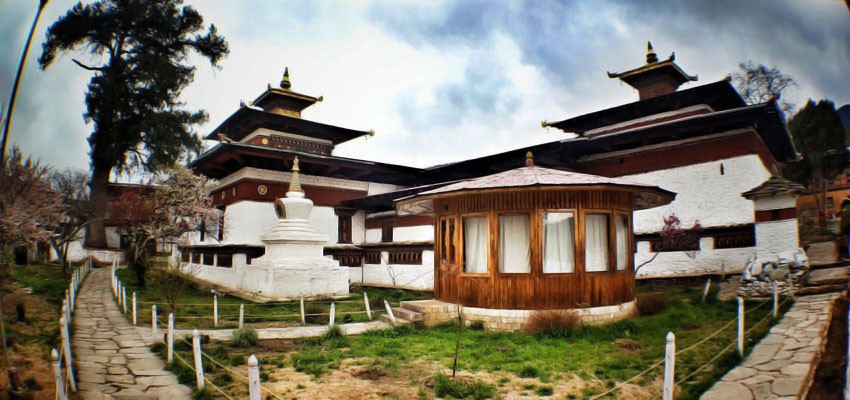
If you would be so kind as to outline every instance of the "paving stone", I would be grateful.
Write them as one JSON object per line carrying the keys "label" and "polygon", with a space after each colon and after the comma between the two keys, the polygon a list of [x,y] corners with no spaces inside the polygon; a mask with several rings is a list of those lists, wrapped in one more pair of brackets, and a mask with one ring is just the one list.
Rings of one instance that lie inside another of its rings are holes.
{"label": "paving stone", "polygon": [[754,397],[750,389],[741,383],[719,381],[712,388],[701,397],[702,400],[728,400],[732,399],[737,400],[746,400],[753,399]]}

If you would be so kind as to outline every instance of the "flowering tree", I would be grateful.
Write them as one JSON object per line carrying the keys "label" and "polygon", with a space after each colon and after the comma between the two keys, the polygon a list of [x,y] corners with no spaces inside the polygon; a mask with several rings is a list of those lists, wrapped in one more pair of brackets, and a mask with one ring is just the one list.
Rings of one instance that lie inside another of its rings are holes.
{"label": "flowering tree", "polygon": [[28,246],[41,241],[48,241],[53,234],[49,229],[50,222],[61,218],[63,207],[60,197],[52,190],[47,178],[50,169],[29,157],[24,158],[19,148],[15,147],[5,158],[5,165],[0,176],[0,266],[12,264],[13,247],[18,246]]}
{"label": "flowering tree", "polygon": [[89,174],[81,170],[66,169],[62,171],[55,171],[49,175],[49,182],[53,190],[61,199],[63,207],[63,215],[58,219],[51,222],[50,230],[54,233],[50,237],[50,242],[59,259],[63,272],[67,263],[68,251],[72,242],[81,238],[80,234],[92,220],[92,213],[88,186]]}
{"label": "flowering tree", "polygon": [[165,175],[150,182],[151,186],[150,193],[135,191],[126,191],[114,202],[110,204],[109,217],[128,241],[128,261],[140,285],[145,286],[145,272],[153,265],[152,258],[156,251],[156,242],[161,241],[186,241],[188,234],[204,230],[210,232],[220,218],[220,211],[212,207],[212,200],[208,195],[207,187],[213,182],[205,178],[195,175],[185,167],[176,167],[167,170]]}
{"label": "flowering tree", "polygon": [[699,241],[703,228],[698,220],[689,228],[683,228],[681,220],[674,214],[662,218],[664,225],[660,233],[661,239],[658,250],[650,259],[642,263],[635,268],[635,274],[641,268],[654,261],[659,254],[664,251],[680,251],[693,252],[699,249]]}

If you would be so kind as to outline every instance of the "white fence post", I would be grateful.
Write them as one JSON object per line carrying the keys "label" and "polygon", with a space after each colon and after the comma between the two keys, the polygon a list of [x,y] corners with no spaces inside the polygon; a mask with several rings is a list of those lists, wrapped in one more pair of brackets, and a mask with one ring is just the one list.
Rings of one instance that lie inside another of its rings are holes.
{"label": "white fence post", "polygon": [[702,301],[705,302],[707,301],[707,298],[710,291],[711,283],[711,278],[708,278],[706,282],[702,298]]}
{"label": "white fence post", "polygon": [[64,382],[62,375],[61,366],[59,355],[55,347],[51,352],[51,359],[53,367],[55,377],[54,381],[56,386],[56,400],[66,400],[67,398],[64,392],[65,389]]}
{"label": "white fence post", "polygon": [[675,369],[675,354],[676,356],[675,336],[672,332],[668,332],[666,339],[665,359],[664,378],[662,400],[673,400],[674,396],[674,391],[675,377],[674,373]]}
{"label": "white fence post", "polygon": [[302,295],[300,298],[300,308],[301,320],[301,324],[304,325],[306,324],[306,319],[304,302],[304,298]]}
{"label": "white fence post", "polygon": [[122,284],[122,289],[121,287],[122,292],[121,294],[122,300],[122,302],[123,312],[125,316],[127,313],[126,294],[126,289]]}
{"label": "white fence post", "polygon": [[152,336],[155,337],[157,336],[157,308],[155,303],[151,307],[151,322]]}
{"label": "white fence post", "polygon": [[392,309],[390,305],[386,299],[384,301],[385,307],[390,319],[393,326],[396,326],[397,322],[395,317],[392,311]]}
{"label": "white fence post", "polygon": [[737,349],[740,356],[743,357],[744,353],[744,343],[745,321],[744,301],[742,297],[738,297],[738,308],[737,341]]}
{"label": "white fence post", "polygon": [[70,302],[71,310],[74,310],[75,308],[76,285],[75,280],[76,282],[76,277],[75,274],[72,278],[70,285]]}
{"label": "white fence post", "polygon": [[368,318],[371,322],[372,318],[372,314],[368,297],[368,295],[364,290],[364,302],[367,315]]}
{"label": "white fence post", "polygon": [[244,327],[244,303],[242,304],[240,304],[239,319],[239,329],[243,329]]}
{"label": "white fence post", "polygon": [[332,302],[330,310],[329,321],[329,327],[333,327],[335,322],[335,303]]}
{"label": "white fence post", "polygon": [[196,375],[197,386],[198,390],[204,390],[204,374],[202,362],[202,356],[200,331],[197,329],[193,329],[193,342],[194,364]]}
{"label": "white fence post", "polygon": [[174,333],[174,317],[173,313],[169,313],[168,321],[167,336],[167,362],[170,366],[173,361],[173,355]]}
{"label": "white fence post", "polygon": [[214,327],[218,327],[218,307],[217,294],[214,294],[213,311]]}
{"label": "white fence post", "polygon": [[773,281],[773,317],[774,319],[778,318],[779,310],[779,297],[778,286],[776,281]]}
{"label": "white fence post", "polygon": [[63,351],[65,358],[67,380],[72,391],[76,392],[76,385],[74,379],[73,369],[72,366],[73,364],[71,348],[69,332],[67,321],[64,316],[59,319],[60,327],[60,333],[63,345]]}
{"label": "white fence post", "polygon": [[248,372],[249,394],[249,400],[261,400],[261,392],[260,373],[258,365],[258,361],[255,355],[251,355],[248,360]]}
{"label": "white fence post", "polygon": [[117,284],[117,290],[116,297],[118,305],[121,306],[121,299],[122,285],[121,281],[116,278]]}
{"label": "white fence post", "polygon": [[134,291],[132,295],[132,322],[133,326],[137,326],[137,305],[136,292]]}

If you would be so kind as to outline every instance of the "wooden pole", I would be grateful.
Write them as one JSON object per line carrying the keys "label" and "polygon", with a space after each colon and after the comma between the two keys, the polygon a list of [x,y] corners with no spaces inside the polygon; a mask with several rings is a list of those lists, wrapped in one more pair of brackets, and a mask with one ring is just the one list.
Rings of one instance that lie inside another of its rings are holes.
{"label": "wooden pole", "polygon": [[261,400],[261,393],[260,372],[258,366],[258,361],[255,355],[251,355],[248,360],[248,366],[249,400]]}
{"label": "wooden pole", "polygon": [[56,388],[56,400],[66,400],[64,381],[62,375],[61,365],[58,352],[54,347],[51,352],[51,359],[55,377],[54,381]]}
{"label": "wooden pole", "polygon": [[204,374],[202,362],[202,355],[201,342],[200,331],[197,329],[193,329],[193,342],[194,364],[196,376],[197,388],[199,391],[204,389]]}
{"label": "wooden pole", "polygon": [[304,325],[306,324],[306,319],[304,302],[304,298],[302,295],[300,298],[300,308],[301,320],[301,324]]}
{"label": "wooden pole", "polygon": [[676,351],[675,340],[675,335],[669,331],[666,337],[665,359],[664,378],[662,400],[673,400],[674,396],[675,374],[674,376],[675,368],[675,355]]}
{"label": "wooden pole", "polygon": [[217,294],[214,294],[213,309],[213,311],[214,327],[218,327],[218,307]]}
{"label": "wooden pole", "polygon": [[73,392],[76,392],[76,385],[74,380],[72,355],[69,331],[67,321],[64,316],[61,317],[59,322],[60,326],[60,334],[63,344],[63,351],[65,358],[67,378],[70,387]]}
{"label": "wooden pole", "polygon": [[368,297],[368,295],[364,290],[364,302],[367,315],[368,318],[371,322],[372,318],[372,314]]}
{"label": "wooden pole", "polygon": [[745,331],[744,308],[744,301],[742,297],[738,297],[738,308],[737,341],[737,349],[740,356],[743,357],[744,353],[744,335]]}
{"label": "wooden pole", "polygon": [[134,291],[132,295],[132,322],[133,326],[137,326],[137,305],[136,292]]}
{"label": "wooden pole", "polygon": [[335,303],[332,302],[330,310],[329,321],[329,327],[333,327],[335,322]]}
{"label": "wooden pole", "polygon": [[243,329],[244,327],[244,303],[242,304],[240,304],[239,319],[239,329]]}
{"label": "wooden pole", "polygon": [[393,326],[396,326],[397,322],[395,317],[392,311],[392,309],[387,300],[385,299],[384,301],[385,307],[390,319]]}
{"label": "wooden pole", "polygon": [[170,366],[173,361],[173,354],[174,332],[174,317],[173,313],[169,313],[168,321],[167,336],[167,362]]}

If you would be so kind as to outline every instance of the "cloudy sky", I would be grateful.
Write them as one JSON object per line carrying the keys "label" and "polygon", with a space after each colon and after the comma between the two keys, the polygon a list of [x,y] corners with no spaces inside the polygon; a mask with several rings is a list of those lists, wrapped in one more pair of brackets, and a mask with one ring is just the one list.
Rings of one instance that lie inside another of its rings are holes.
{"label": "cloudy sky", "polygon": [[[688,73],[698,75],[700,80],[685,87],[715,82],[734,70],[739,61],[751,60],[781,69],[799,82],[782,97],[801,106],[808,98],[830,98],[840,105],[850,103],[850,16],[843,0],[807,0],[620,2],[592,1],[355,1],[247,1],[207,0],[187,1],[225,36],[232,50],[219,71],[200,61],[195,81],[183,95],[187,108],[208,110],[210,121],[196,130],[204,135],[238,108],[240,100],[252,100],[270,84],[278,84],[285,65],[290,68],[294,90],[326,99],[303,113],[307,119],[363,130],[374,129],[377,135],[349,142],[337,148],[337,155],[416,166],[428,166],[564,138],[560,130],[540,128],[541,120],[554,121],[637,100],[637,94],[628,86],[607,78],[604,72],[629,70],[645,63],[645,42],[651,39],[661,59],[675,51],[678,64]],[[61,58],[45,72],[36,64],[47,27],[76,2],[51,0],[35,37],[19,95],[10,142],[57,167],[88,168],[88,127],[82,118],[84,93],[91,74],[71,63],[72,54]],[[36,0],[0,0],[0,102],[8,98],[21,50],[34,14]]]}

